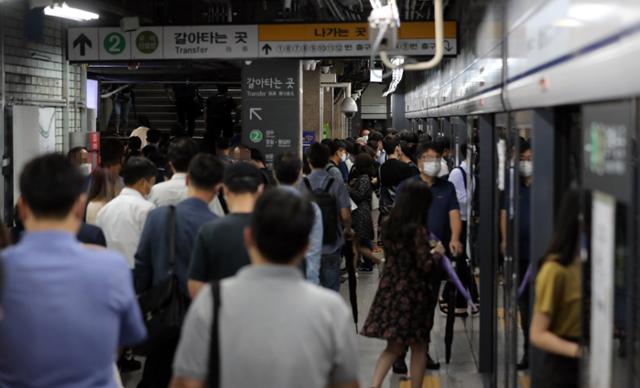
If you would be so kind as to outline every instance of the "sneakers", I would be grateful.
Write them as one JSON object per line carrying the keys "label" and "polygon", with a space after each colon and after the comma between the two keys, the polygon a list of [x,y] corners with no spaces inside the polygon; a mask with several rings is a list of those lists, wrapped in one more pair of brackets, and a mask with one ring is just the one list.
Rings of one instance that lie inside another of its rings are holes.
{"label": "sneakers", "polygon": [[406,375],[408,372],[408,368],[404,359],[398,359],[393,365],[393,373],[401,375]]}
{"label": "sneakers", "polygon": [[440,368],[440,363],[433,360],[429,354],[427,354],[427,364],[426,368],[429,370],[439,370]]}
{"label": "sneakers", "polygon": [[519,371],[528,370],[529,368],[529,364],[528,355],[524,355],[522,359],[517,365],[517,370]]}
{"label": "sneakers", "polygon": [[121,373],[128,373],[136,371],[140,369],[141,369],[142,365],[141,363],[131,356],[122,356],[118,362],[118,367]]}

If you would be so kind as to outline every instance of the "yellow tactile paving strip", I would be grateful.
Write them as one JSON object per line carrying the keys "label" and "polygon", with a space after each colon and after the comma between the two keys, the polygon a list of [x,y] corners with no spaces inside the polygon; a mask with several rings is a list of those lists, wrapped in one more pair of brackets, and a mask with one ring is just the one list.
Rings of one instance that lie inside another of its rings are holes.
{"label": "yellow tactile paving strip", "polygon": [[[440,376],[436,375],[428,375],[424,377],[422,388],[441,388],[441,383]],[[411,382],[407,380],[401,382],[399,388],[411,388]]]}

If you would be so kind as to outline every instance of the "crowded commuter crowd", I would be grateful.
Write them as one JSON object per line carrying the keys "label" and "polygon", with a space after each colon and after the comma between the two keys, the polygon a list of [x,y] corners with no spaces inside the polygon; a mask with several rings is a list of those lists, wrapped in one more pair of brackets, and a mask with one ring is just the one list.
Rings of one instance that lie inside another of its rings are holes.
{"label": "crowded commuter crowd", "polygon": [[[388,341],[377,363],[370,386],[381,387],[388,372],[408,373],[405,352],[410,349],[410,386],[421,387],[425,369],[439,369],[439,362],[428,355],[441,281],[445,279],[442,261],[465,256],[469,182],[465,146],[460,151],[458,166],[452,161],[449,139],[433,139],[406,131],[361,131],[358,138],[326,140],[311,145],[302,156],[283,152],[269,166],[261,152],[221,137],[201,144],[187,136],[170,137],[153,129],[134,132],[125,144],[113,139],[102,142],[100,166],[92,169],[86,149],[74,147],[67,156],[49,154],[30,160],[17,180],[20,190],[12,236],[0,239],[5,248],[2,254],[2,317],[0,328],[0,387],[116,387],[122,375],[143,368],[139,387],[359,387],[357,342],[350,311],[340,294],[343,266],[357,268],[361,277],[376,271],[380,274],[379,287],[360,335]],[[548,302],[535,311],[546,317],[552,309]],[[577,332],[573,325],[560,333],[573,338]],[[543,330],[538,315],[533,327]]]}

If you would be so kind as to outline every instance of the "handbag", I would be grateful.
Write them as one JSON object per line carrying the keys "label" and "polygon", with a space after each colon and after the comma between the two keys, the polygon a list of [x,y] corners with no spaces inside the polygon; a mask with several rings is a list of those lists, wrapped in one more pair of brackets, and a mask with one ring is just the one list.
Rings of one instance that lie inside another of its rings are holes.
{"label": "handbag", "polygon": [[211,288],[213,300],[213,313],[210,344],[209,365],[208,388],[219,388],[221,383],[220,376],[220,365],[219,332],[219,320],[221,301],[220,281],[215,281],[211,284]]}
{"label": "handbag", "polygon": [[170,206],[168,218],[169,271],[168,277],[150,289],[141,294],[138,298],[139,303],[148,335],[146,341],[141,350],[143,354],[148,352],[148,349],[169,340],[177,338],[186,312],[186,300],[181,291],[178,278],[175,272],[176,219],[176,211],[175,206]]}

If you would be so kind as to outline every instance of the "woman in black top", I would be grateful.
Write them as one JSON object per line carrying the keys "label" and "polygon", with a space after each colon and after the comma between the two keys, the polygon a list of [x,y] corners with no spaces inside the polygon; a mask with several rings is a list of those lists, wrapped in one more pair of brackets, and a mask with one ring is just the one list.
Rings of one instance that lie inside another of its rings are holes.
{"label": "woman in black top", "polygon": [[356,156],[354,165],[350,173],[348,188],[350,196],[357,207],[352,213],[352,219],[353,227],[356,233],[355,246],[358,257],[362,257],[364,263],[360,270],[367,271],[371,271],[374,263],[378,264],[382,261],[374,255],[372,249],[372,242],[374,235],[372,213],[372,205],[373,185],[372,180],[375,175],[375,171],[373,158],[367,153],[363,153]]}

